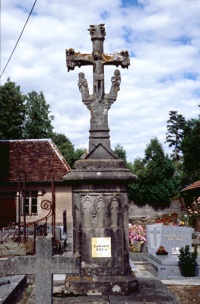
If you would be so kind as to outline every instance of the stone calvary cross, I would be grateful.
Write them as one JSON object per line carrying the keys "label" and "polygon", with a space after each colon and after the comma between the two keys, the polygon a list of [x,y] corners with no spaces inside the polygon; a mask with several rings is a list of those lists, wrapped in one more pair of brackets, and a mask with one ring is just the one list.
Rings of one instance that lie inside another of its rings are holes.
{"label": "stone calvary cross", "polygon": [[123,68],[128,68],[130,61],[128,51],[123,51],[109,55],[104,53],[103,46],[104,38],[106,34],[104,24],[98,25],[90,25],[90,29],[89,29],[93,46],[92,54],[81,54],[80,52],[76,52],[71,48],[66,51],[66,58],[68,71],[73,70],[77,66],[79,67],[87,65],[93,65],[93,94],[89,94],[88,84],[83,72],[79,73],[78,87],[81,93],[83,102],[91,112],[90,129],[89,152],[101,142],[106,147],[110,149],[108,118],[108,112],[113,102],[117,99],[117,95],[120,88],[120,84],[121,80],[120,71],[116,69],[111,79],[111,88],[109,94],[105,94],[104,87],[104,65],[111,65],[120,66]]}
{"label": "stone calvary cross", "polygon": [[121,66],[123,68],[128,68],[130,61],[128,51],[123,51],[110,55],[104,54],[103,45],[105,34],[105,28],[103,23],[99,25],[91,25],[89,29],[93,46],[92,54],[82,54],[71,49],[66,50],[66,55],[68,71],[72,70],[77,66],[79,67],[89,65],[93,65],[93,93],[89,95],[89,89],[84,73],[79,73],[78,87],[81,92],[83,102],[91,112],[89,148],[89,153],[85,154],[81,159],[75,162],[75,169],[73,169],[62,178],[72,186],[73,232],[73,252],[81,256],[81,275],[67,278],[68,289],[82,295],[94,292],[98,294],[107,295],[119,294],[124,295],[138,290],[138,281],[132,273],[129,261],[128,234],[128,208],[127,181],[135,180],[135,176],[125,166],[123,160],[119,159],[115,152],[111,150],[108,122],[108,110],[117,98],[121,80],[120,72],[117,68],[111,78],[111,88],[109,93],[105,95],[104,86],[104,66],[109,65]]}

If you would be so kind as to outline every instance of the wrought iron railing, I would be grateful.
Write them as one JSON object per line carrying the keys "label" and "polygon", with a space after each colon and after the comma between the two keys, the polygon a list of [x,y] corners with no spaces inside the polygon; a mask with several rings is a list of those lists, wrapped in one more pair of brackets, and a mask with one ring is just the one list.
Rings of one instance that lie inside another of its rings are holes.
{"label": "wrought iron railing", "polygon": [[[26,212],[23,216],[23,221],[13,222],[8,225],[2,225],[6,223],[0,223],[0,257],[4,256],[34,254],[35,250],[36,236],[46,236],[48,233],[48,225],[52,226],[51,227],[51,233],[55,239],[55,193],[54,178],[52,175],[52,201],[46,199],[42,200],[40,208],[49,212],[43,217],[31,222],[27,222],[26,217]],[[26,184],[26,176],[24,173],[23,184],[21,180],[21,176],[19,174],[19,192],[21,192],[23,197],[24,192],[27,190],[25,186]],[[59,253],[59,242],[55,240],[54,249],[55,247],[55,253]],[[20,200],[19,198],[19,203],[18,210],[21,210]],[[18,219],[21,219],[21,213],[18,214]]]}

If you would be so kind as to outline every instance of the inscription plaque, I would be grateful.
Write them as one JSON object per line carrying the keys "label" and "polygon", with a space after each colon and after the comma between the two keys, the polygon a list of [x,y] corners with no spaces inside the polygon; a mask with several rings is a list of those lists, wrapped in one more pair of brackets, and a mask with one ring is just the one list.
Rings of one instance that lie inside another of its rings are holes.
{"label": "inscription plaque", "polygon": [[107,257],[111,257],[111,238],[109,237],[100,237],[98,238],[92,238],[92,257],[100,257],[98,258]]}

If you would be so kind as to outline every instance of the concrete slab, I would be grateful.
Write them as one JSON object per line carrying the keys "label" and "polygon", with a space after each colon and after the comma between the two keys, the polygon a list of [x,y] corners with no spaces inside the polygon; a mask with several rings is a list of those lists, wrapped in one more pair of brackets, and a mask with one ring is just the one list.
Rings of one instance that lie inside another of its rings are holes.
{"label": "concrete slab", "polygon": [[66,274],[54,274],[53,277],[53,281],[63,281],[61,280],[65,281],[66,277]]}
{"label": "concrete slab", "polygon": [[166,285],[174,285],[174,286],[178,285],[182,286],[180,285],[187,286],[198,286],[200,285],[200,281],[199,277],[181,277],[181,281],[179,277],[179,279],[177,279],[161,280],[162,283]]}
{"label": "concrete slab", "polygon": [[23,275],[14,275],[16,276],[11,276],[4,278],[4,282],[7,283],[0,286],[0,304],[7,304],[16,303],[17,299],[19,299],[20,296],[23,290],[25,289],[26,285],[26,277]]}
{"label": "concrete slab", "polygon": [[[161,280],[174,279],[182,279],[182,278],[178,264],[178,257],[176,256],[170,256],[172,257],[164,256],[154,256],[154,255],[150,253],[149,256],[149,261],[154,267],[157,271],[158,272],[158,276]],[[200,280],[200,257],[198,257],[197,261],[197,265],[195,273],[195,276],[198,276]]]}

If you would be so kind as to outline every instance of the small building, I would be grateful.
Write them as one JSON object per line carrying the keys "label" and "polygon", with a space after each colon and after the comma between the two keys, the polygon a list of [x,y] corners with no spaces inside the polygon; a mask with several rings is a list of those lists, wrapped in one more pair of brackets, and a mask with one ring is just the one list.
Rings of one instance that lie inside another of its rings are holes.
{"label": "small building", "polygon": [[[71,187],[63,180],[63,176],[69,172],[70,168],[66,161],[56,146],[51,139],[27,139],[23,140],[0,140],[0,227],[4,227],[11,223],[19,222],[19,215],[22,222],[24,214],[26,214],[26,222],[30,223],[42,218],[47,215],[49,211],[42,208],[41,203],[46,203],[47,209],[52,201],[54,193],[56,205],[55,214],[56,225],[63,225],[63,214],[66,214],[67,224],[67,231],[71,230],[72,224],[72,194]],[[24,202],[21,206],[19,212],[19,200],[20,189],[22,189],[24,194]]]}
{"label": "small building", "polygon": [[187,186],[181,190],[181,193],[187,206],[191,205],[194,200],[194,198],[196,198],[200,197],[200,180],[197,181]]}

